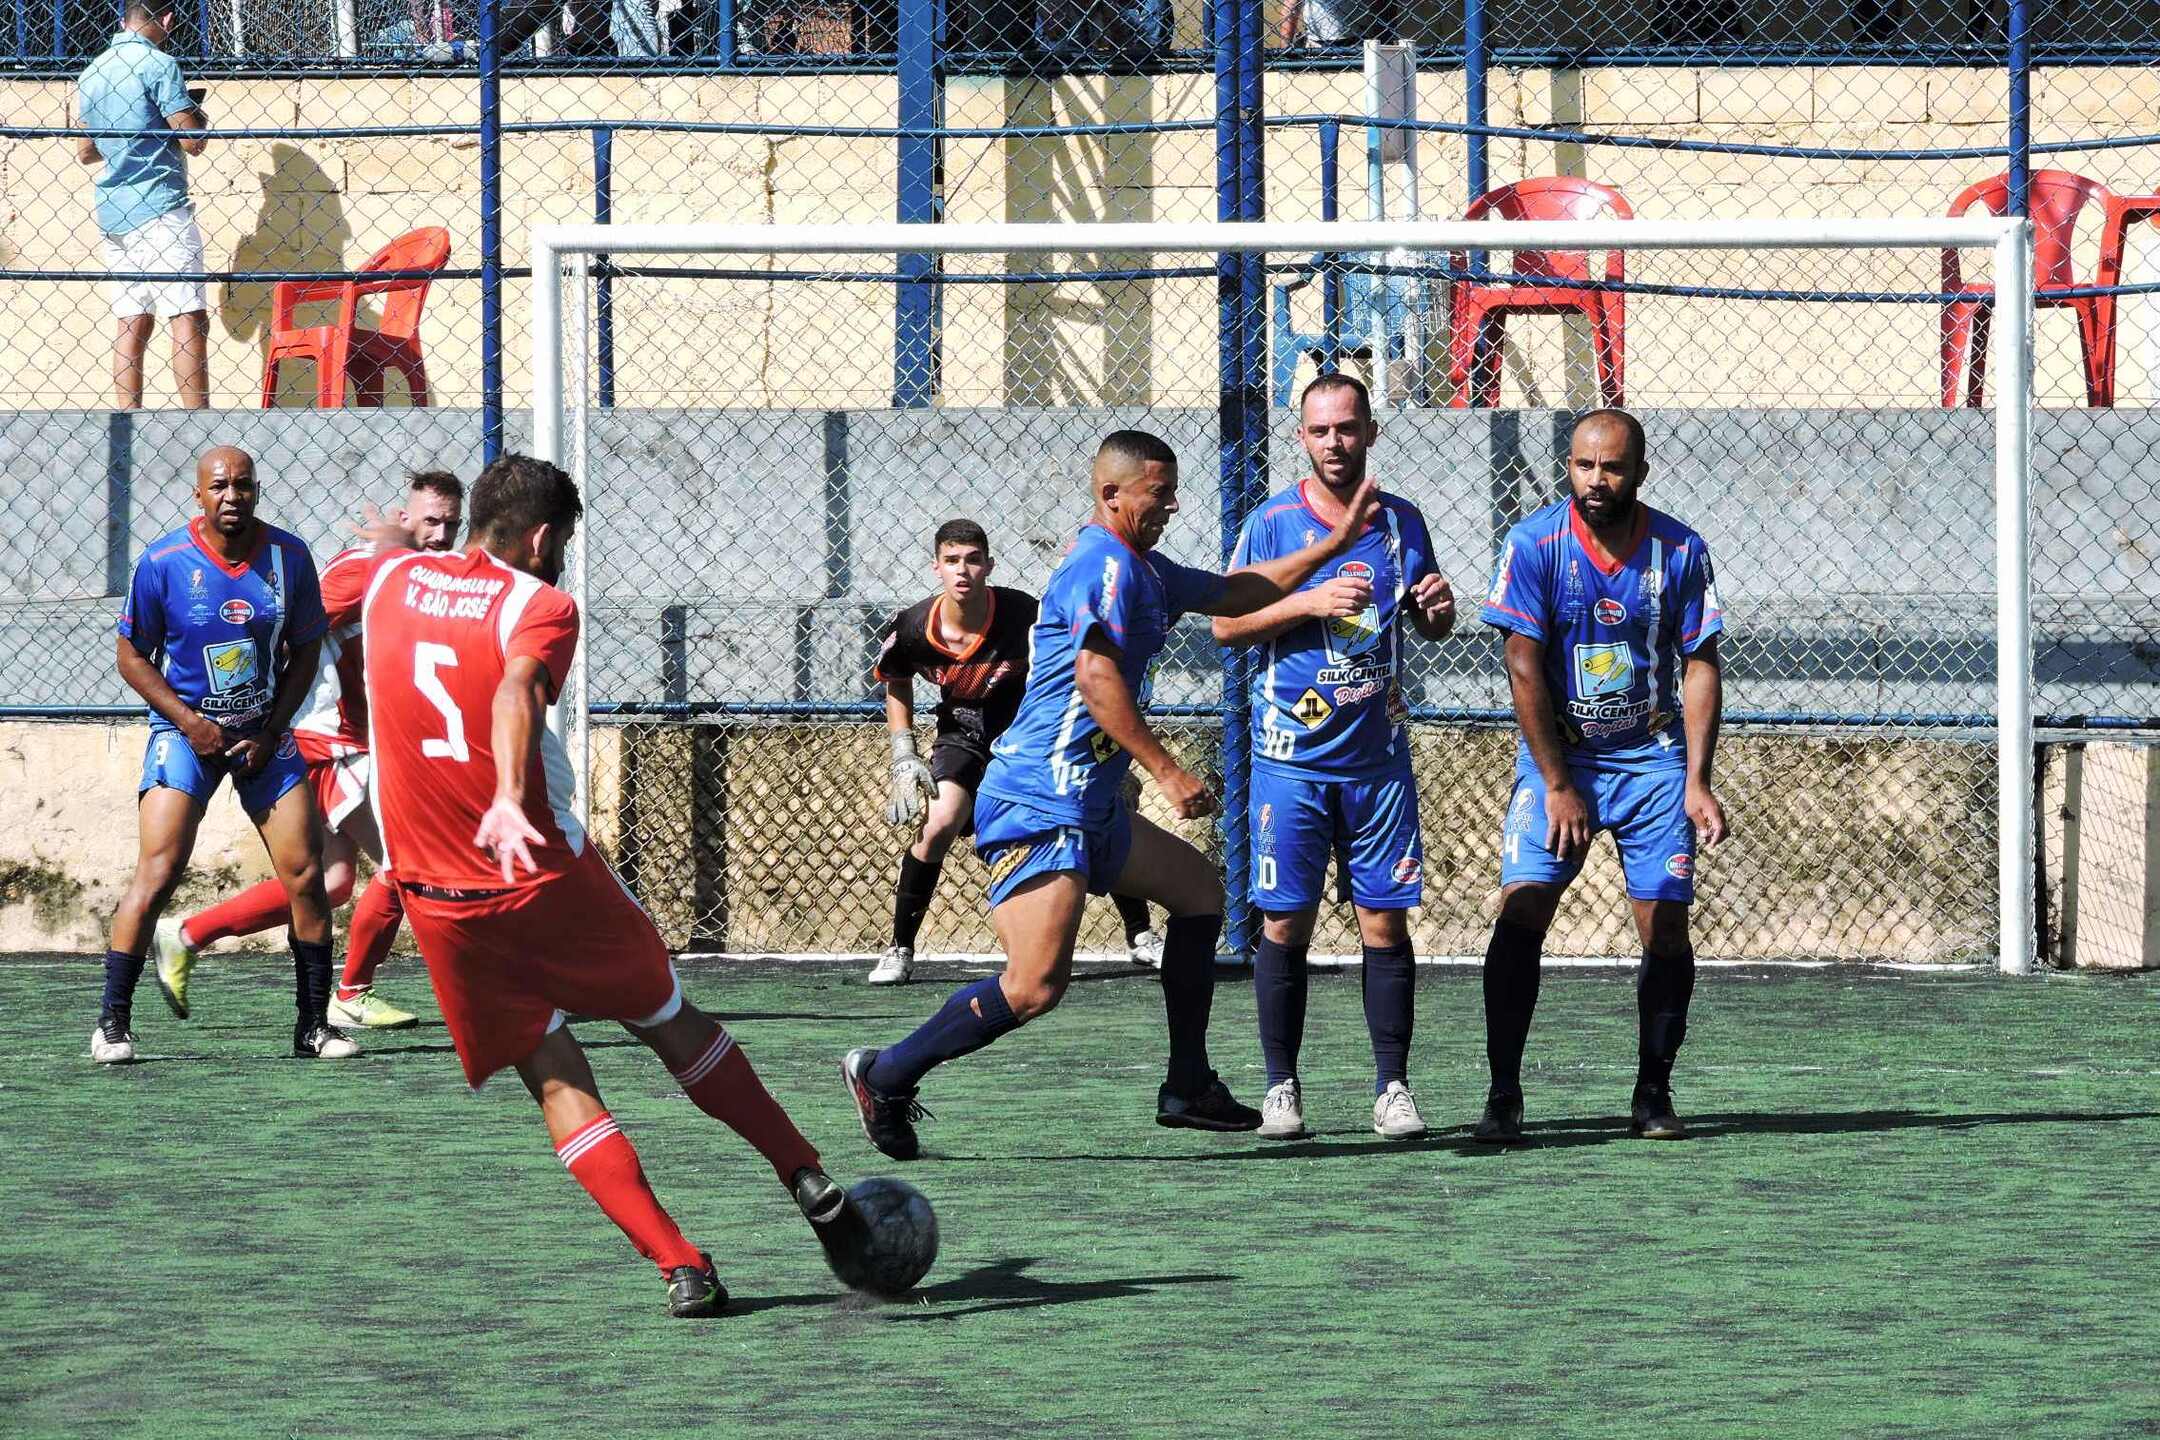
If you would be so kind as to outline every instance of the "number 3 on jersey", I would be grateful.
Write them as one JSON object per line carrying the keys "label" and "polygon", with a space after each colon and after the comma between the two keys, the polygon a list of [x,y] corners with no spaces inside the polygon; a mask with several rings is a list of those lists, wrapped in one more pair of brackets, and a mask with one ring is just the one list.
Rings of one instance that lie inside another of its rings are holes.
{"label": "number 3 on jersey", "polygon": [[437,675],[438,668],[455,668],[459,660],[453,647],[439,643],[421,642],[415,645],[413,668],[415,689],[438,709],[446,725],[445,738],[428,737],[422,740],[421,753],[425,758],[449,758],[460,763],[469,762],[470,754],[461,711]]}

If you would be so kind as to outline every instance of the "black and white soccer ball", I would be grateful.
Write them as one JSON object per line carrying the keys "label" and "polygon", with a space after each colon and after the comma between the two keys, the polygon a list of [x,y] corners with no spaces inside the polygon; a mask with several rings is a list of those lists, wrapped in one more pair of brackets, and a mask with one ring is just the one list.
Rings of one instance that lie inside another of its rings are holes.
{"label": "black and white soccer ball", "polygon": [[879,1177],[863,1180],[848,1188],[849,1197],[866,1231],[864,1241],[839,1277],[852,1288],[890,1297],[912,1291],[933,1266],[939,1250],[939,1224],[930,1202],[917,1187],[897,1178]]}

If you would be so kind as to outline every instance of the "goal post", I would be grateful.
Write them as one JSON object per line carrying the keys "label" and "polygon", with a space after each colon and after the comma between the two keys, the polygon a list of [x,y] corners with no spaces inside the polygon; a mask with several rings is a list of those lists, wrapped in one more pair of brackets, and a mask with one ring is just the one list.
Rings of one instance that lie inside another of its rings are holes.
{"label": "goal post", "polygon": [[[1422,257],[1528,251],[1691,252],[1961,252],[1990,269],[1994,361],[1987,378],[1992,392],[1993,714],[1964,717],[1976,728],[1992,719],[1997,963],[2007,973],[2029,972],[2035,959],[2033,687],[2028,532],[2032,406],[2032,261],[2029,223],[2016,217],[1952,219],[1755,219],[1712,221],[1028,224],[672,225],[544,225],[531,232],[532,441],[537,455],[572,468],[587,493],[588,523],[573,548],[568,577],[588,623],[576,680],[560,711],[586,804],[592,691],[594,539],[605,527],[654,519],[612,514],[587,483],[592,456],[588,293],[595,266],[694,282],[697,272],[653,263],[667,257],[700,257],[730,284],[758,282],[747,256],[781,276],[791,264],[824,265],[845,257],[991,257],[1017,282],[1038,279],[1018,272],[1080,257],[1210,258],[1232,255]],[[1455,574],[1467,631],[1486,577]],[[1867,296],[1787,287],[1786,299],[1840,304]],[[1728,660],[1727,709],[1748,692],[1749,674]],[[1812,717],[1790,707],[1786,718],[1809,724],[1858,723],[1866,717]],[[1902,701],[1891,725],[1935,724]],[[1641,287],[1656,293],[1716,295],[1712,286]],[[1505,711],[1489,706],[1460,713],[1502,727]],[[1888,296],[1926,314],[1929,295]],[[656,532],[643,542],[664,551],[672,537]],[[1130,267],[1136,277],[1177,273]],[[1823,612],[1835,620],[1835,596],[1825,599]],[[1882,289],[1846,280],[1845,291]],[[1666,351],[1688,341],[1668,336]],[[1437,530],[1448,518],[1428,515]]]}

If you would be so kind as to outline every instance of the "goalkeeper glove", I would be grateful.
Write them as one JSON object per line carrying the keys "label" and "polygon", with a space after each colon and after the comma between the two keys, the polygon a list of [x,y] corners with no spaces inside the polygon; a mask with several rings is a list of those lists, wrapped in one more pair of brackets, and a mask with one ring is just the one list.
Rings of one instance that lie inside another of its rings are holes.
{"label": "goalkeeper glove", "polygon": [[914,826],[920,821],[930,799],[934,796],[936,787],[928,766],[918,757],[914,735],[909,731],[892,732],[891,798],[884,811],[889,824],[898,827]]}

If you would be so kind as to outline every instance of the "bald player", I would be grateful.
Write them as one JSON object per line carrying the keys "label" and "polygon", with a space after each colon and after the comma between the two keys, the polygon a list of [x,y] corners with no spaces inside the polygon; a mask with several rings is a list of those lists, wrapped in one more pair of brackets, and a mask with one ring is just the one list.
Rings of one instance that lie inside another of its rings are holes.
{"label": "bald player", "polygon": [[1091,469],[1094,514],[1049,582],[1031,638],[1033,662],[1018,714],[996,744],[976,802],[977,848],[988,864],[994,923],[1008,961],[1003,972],[957,990],[936,1015],[896,1046],[850,1050],[842,1069],[868,1138],[884,1155],[905,1160],[918,1154],[919,1080],[935,1066],[975,1051],[1057,1006],[1067,987],[1078,926],[1089,894],[1120,893],[1159,903],[1169,911],[1161,974],[1169,1033],[1169,1071],[1157,1094],[1159,1125],[1225,1131],[1252,1130],[1260,1114],[1234,1099],[1209,1064],[1206,1039],[1223,905],[1220,875],[1193,846],[1129,812],[1121,791],[1136,760],[1180,818],[1198,818],[1215,808],[1205,784],[1177,763],[1141,716],[1138,697],[1172,624],[1185,613],[1241,616],[1279,601],[1352,544],[1377,510],[1371,483],[1359,486],[1334,529],[1314,544],[1226,575],[1185,567],[1154,553],[1178,507],[1177,457],[1163,440],[1141,431],[1118,431],[1103,440]]}
{"label": "bald player", "polygon": [[255,465],[247,452],[221,445],[202,454],[195,474],[199,516],[154,543],[138,562],[118,623],[117,670],[149,706],[151,729],[138,791],[139,860],[112,922],[100,1019],[91,1037],[91,1058],[102,1065],[133,1062],[132,1002],[154,926],[184,871],[209,798],[227,778],[262,838],[290,908],[297,1009],[291,1052],[303,1058],[349,1058],[358,1048],[326,1020],[330,988],[331,908],[325,891],[319,825],[291,724],[315,677],[327,620],[312,559],[300,538],[258,520]]}

